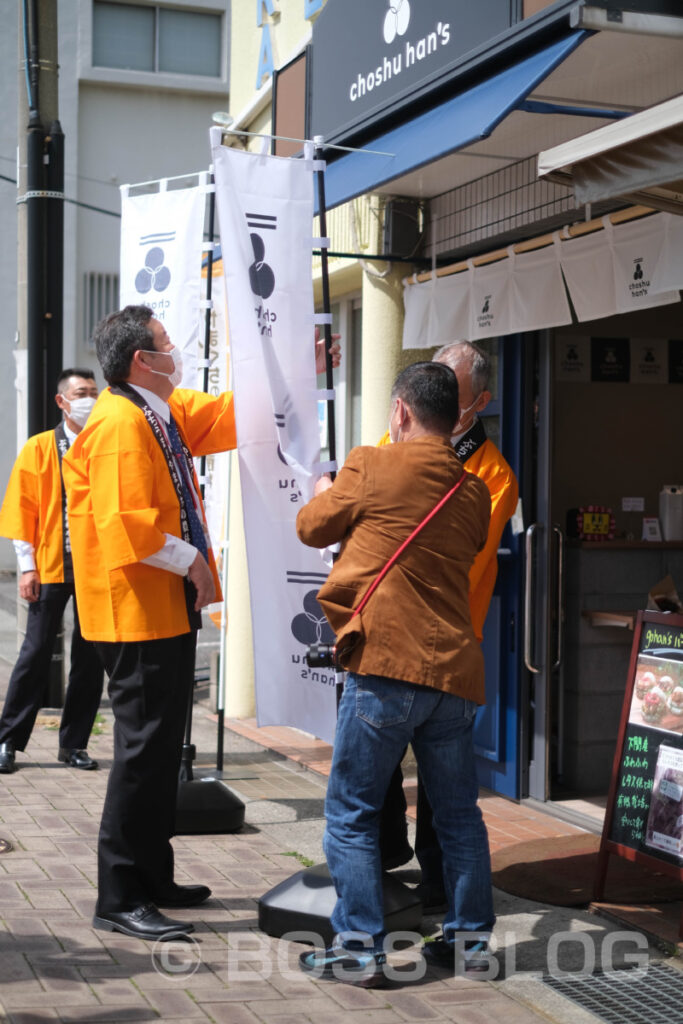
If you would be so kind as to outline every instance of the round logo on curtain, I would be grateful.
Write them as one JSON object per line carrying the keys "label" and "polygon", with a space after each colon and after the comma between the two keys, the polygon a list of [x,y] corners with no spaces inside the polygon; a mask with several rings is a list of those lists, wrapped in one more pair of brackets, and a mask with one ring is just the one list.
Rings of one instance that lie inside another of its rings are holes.
{"label": "round logo on curtain", "polygon": [[334,642],[335,635],[328,623],[316,596],[316,591],[309,591],[305,596],[303,602],[303,612],[295,616],[291,624],[291,631],[296,640],[303,644],[308,644],[324,642]]}
{"label": "round logo on curtain", "polygon": [[164,264],[164,250],[160,247],[155,247],[149,250],[145,258],[145,265],[137,274],[135,280],[136,291],[141,294],[147,294],[152,288],[158,292],[164,291],[171,282],[171,271]]}

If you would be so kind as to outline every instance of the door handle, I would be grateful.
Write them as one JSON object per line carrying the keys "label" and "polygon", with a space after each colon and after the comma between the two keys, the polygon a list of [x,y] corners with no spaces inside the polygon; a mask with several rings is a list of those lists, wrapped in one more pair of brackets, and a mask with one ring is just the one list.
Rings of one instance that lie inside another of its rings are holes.
{"label": "door handle", "polygon": [[532,663],[532,631],[531,627],[532,617],[532,589],[533,573],[532,568],[533,540],[538,528],[538,524],[534,523],[527,528],[526,535],[525,550],[526,554],[524,606],[524,662],[527,669],[534,674],[538,674],[542,670]]}
{"label": "door handle", "polygon": [[563,615],[564,611],[563,600],[564,572],[564,551],[565,547],[564,536],[559,526],[553,524],[552,529],[558,540],[557,559],[557,602],[556,607],[557,629],[557,655],[552,667],[553,671],[560,667],[563,657]]}

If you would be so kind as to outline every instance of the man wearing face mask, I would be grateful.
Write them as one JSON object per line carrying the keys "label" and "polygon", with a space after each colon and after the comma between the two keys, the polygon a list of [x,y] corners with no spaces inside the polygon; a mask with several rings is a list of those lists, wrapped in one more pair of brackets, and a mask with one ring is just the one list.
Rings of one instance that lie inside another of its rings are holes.
{"label": "man wearing face mask", "polygon": [[[497,553],[505,525],[516,509],[518,498],[518,484],[513,471],[499,450],[487,436],[484,426],[478,417],[492,399],[489,389],[491,366],[487,353],[477,345],[463,340],[443,345],[433,356],[433,361],[444,363],[453,370],[458,381],[460,399],[460,416],[451,438],[456,454],[467,470],[483,480],[491,495],[491,518],[485,546],[476,556],[469,574],[469,605],[475,636],[482,642],[484,624],[497,578]],[[415,851],[422,869],[420,892],[425,912],[432,912],[441,908],[445,900],[441,868],[441,852],[431,822],[431,810],[422,784],[418,780],[417,821]],[[408,861],[410,850],[405,823],[406,804],[402,788],[402,774],[400,767],[391,781],[382,817],[382,849],[389,868]],[[379,444],[389,442],[388,433]]]}
{"label": "man wearing face mask", "polygon": [[[56,401],[64,416],[56,428],[30,437],[15,461],[0,514],[0,534],[13,539],[18,562],[20,597],[29,603],[25,635],[10,681],[0,723],[0,773],[9,774],[16,769],[15,752],[25,750],[45,694],[54,647],[68,599],[75,597],[72,564],[61,472],[62,456],[82,430],[97,399],[97,387],[91,370],[72,368],[63,370],[58,379]],[[89,756],[86,748],[102,694],[103,666],[92,644],[82,638],[75,599],[69,678],[59,732],[59,761],[81,770],[96,770],[98,763]]]}
{"label": "man wearing face mask", "polygon": [[157,941],[194,931],[194,925],[167,917],[158,908],[194,907],[212,895],[206,885],[180,885],[175,882],[171,838],[174,833],[178,777],[186,712],[193,687],[196,634],[201,625],[201,609],[221,596],[192,458],[236,447],[232,393],[215,396],[179,388],[183,360],[149,307],[129,306],[99,322],[94,334],[97,355],[109,387],[100,397],[92,417],[63,461],[82,634],[94,642],[109,675],[109,693],[115,718],[114,753],[98,840],[98,894],[94,927]]}

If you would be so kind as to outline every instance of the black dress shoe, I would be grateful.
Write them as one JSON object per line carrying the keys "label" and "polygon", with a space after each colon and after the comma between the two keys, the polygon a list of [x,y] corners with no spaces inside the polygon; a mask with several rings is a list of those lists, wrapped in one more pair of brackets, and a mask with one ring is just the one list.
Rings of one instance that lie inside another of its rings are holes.
{"label": "black dress shoe", "polygon": [[155,905],[167,908],[177,908],[194,907],[206,901],[211,895],[211,889],[204,885],[179,885],[175,883],[159,893],[155,893],[151,898]]}
{"label": "black dress shoe", "polygon": [[137,938],[163,941],[181,937],[195,931],[193,924],[171,919],[162,914],[153,904],[149,903],[127,912],[112,912],[93,916],[93,926],[97,929],[107,931],[118,932]]}
{"label": "black dress shoe", "polygon": [[94,770],[98,768],[98,762],[91,758],[86,750],[70,749],[60,748],[58,754],[58,760],[69,766],[84,770]]}
{"label": "black dress shoe", "polygon": [[15,750],[13,744],[10,742],[5,742],[0,745],[0,773],[9,774],[15,771]]}
{"label": "black dress shoe", "polygon": [[382,871],[391,871],[410,862],[413,858],[413,850],[409,844],[405,842],[397,849],[390,852],[381,853],[381,867]]}

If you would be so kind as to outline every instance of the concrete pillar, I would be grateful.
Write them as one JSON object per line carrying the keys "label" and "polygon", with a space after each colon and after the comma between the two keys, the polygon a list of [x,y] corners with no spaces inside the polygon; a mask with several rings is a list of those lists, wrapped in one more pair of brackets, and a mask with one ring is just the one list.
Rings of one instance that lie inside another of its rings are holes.
{"label": "concrete pillar", "polygon": [[242,500],[237,452],[232,457],[231,489],[229,515],[229,535],[230,541],[228,575],[228,613],[225,674],[225,717],[245,718],[253,716],[255,709],[253,647],[249,581],[247,567],[246,547],[242,511]]}
{"label": "concrete pillar", "polygon": [[362,292],[362,339],[361,396],[361,444],[375,444],[387,429],[390,409],[390,394],[393,381],[402,364],[402,348],[403,306],[401,281],[406,268],[402,265],[391,270],[387,277],[376,277],[364,270]]}

